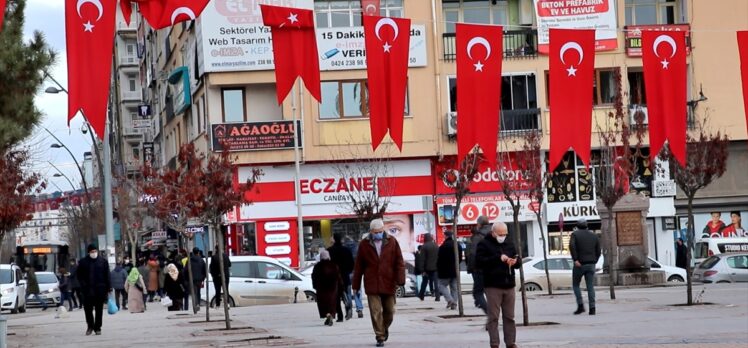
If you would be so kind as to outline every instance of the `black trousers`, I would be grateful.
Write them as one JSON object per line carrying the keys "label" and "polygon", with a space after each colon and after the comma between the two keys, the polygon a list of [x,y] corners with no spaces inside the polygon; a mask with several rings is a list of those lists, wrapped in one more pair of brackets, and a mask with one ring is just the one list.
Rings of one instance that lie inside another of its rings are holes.
{"label": "black trousers", "polygon": [[101,331],[102,323],[102,318],[104,301],[101,299],[84,299],[84,308],[85,316],[87,324],[87,328],[96,331]]}
{"label": "black trousers", "polygon": [[213,285],[214,285],[215,301],[215,306],[220,306],[221,304],[222,297],[221,296],[222,281],[218,278],[214,278]]}
{"label": "black trousers", "polygon": [[123,309],[127,309],[127,305],[128,297],[127,292],[123,289],[116,289],[114,290],[115,294],[115,301],[120,308]]}

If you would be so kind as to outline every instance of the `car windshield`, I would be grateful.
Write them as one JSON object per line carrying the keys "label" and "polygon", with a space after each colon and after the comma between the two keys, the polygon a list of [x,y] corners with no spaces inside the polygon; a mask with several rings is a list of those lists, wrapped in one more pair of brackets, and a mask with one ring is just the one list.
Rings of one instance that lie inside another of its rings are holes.
{"label": "car windshield", "polygon": [[694,257],[697,258],[705,258],[709,257],[708,255],[709,247],[708,243],[704,242],[697,242],[694,249]]}
{"label": "car windshield", "polygon": [[12,281],[12,276],[11,270],[7,269],[4,269],[0,270],[0,284],[10,284]]}
{"label": "car windshield", "polygon": [[46,273],[44,274],[37,274],[37,280],[39,284],[45,284],[56,283],[57,279],[55,275]]}
{"label": "car windshield", "polygon": [[719,262],[720,258],[717,256],[713,256],[703,261],[699,266],[699,268],[705,269],[709,269],[713,267]]}

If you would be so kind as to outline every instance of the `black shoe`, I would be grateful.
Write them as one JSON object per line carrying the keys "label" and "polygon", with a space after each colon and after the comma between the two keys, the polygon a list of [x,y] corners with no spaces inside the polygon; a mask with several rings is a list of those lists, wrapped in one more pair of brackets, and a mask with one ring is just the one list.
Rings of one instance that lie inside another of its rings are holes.
{"label": "black shoe", "polygon": [[93,330],[89,328],[90,329],[87,329],[85,334],[87,335],[85,336],[90,336],[93,332]]}
{"label": "black shoe", "polygon": [[596,314],[596,310],[595,307],[590,307],[589,314],[590,315],[594,315]]}
{"label": "black shoe", "polygon": [[424,299],[424,296],[419,295],[418,298],[422,301],[424,301],[425,297]]}
{"label": "black shoe", "polygon": [[341,317],[340,317],[335,321],[339,322],[343,322],[345,320]]}
{"label": "black shoe", "polygon": [[376,347],[384,347],[384,341],[378,340],[377,339]]}
{"label": "black shoe", "polygon": [[362,318],[364,317],[363,312],[362,310],[357,310],[358,318]]}
{"label": "black shoe", "polygon": [[43,306],[42,311],[46,311],[48,308],[49,307],[44,307]]}
{"label": "black shoe", "polygon": [[583,305],[579,305],[577,309],[573,314],[576,315],[580,314],[585,312],[585,309]]}
{"label": "black shoe", "polygon": [[101,331],[99,330],[97,331],[95,331],[95,335],[101,335]]}
{"label": "black shoe", "polygon": [[440,302],[440,298],[436,298],[435,300],[436,302]]}
{"label": "black shoe", "polygon": [[328,326],[332,326],[333,325],[333,321],[332,317],[328,315],[325,320],[324,325]]}
{"label": "black shoe", "polygon": [[385,331],[384,339],[385,343],[387,341],[389,336],[389,332],[387,328]]}
{"label": "black shoe", "polygon": [[345,320],[349,320],[351,319],[353,315],[352,313],[352,309],[350,308],[349,307],[346,311]]}

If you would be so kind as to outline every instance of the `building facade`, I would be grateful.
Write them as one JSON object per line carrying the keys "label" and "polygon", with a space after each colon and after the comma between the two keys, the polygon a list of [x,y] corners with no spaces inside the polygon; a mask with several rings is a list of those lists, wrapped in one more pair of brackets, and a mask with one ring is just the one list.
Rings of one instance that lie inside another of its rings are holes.
{"label": "building facade", "polygon": [[[286,0],[281,5],[315,9],[322,84],[322,103],[318,103],[305,90],[295,88],[282,104],[277,104],[270,31],[263,25],[258,3],[213,0],[198,19],[155,32],[142,19],[135,19],[137,28],[119,31],[117,52],[127,55],[132,38],[136,38],[138,85],[143,88],[141,105],[148,113],[137,114],[150,131],[131,138],[127,130],[127,116],[138,104],[121,102],[118,148],[125,169],[131,157],[158,167],[174,167],[180,144],[193,143],[204,153],[229,145],[239,166],[234,179],[242,183],[255,167],[265,172],[250,195],[253,202],[226,215],[227,233],[231,253],[269,255],[297,265],[299,245],[304,242],[307,259],[337,231],[359,240],[362,226],[351,206],[349,191],[363,197],[388,196],[387,227],[405,245],[404,252],[412,253],[426,232],[440,235],[458,217],[458,236],[467,234],[478,215],[487,215],[494,221],[512,221],[507,202],[498,189],[498,178],[514,173],[512,168],[481,167],[469,195],[459,211],[455,209],[453,192],[440,178],[456,155],[456,109],[455,22],[504,24],[500,151],[511,154],[527,131],[539,131],[543,136],[543,149],[548,150],[550,117],[548,91],[547,23],[563,23],[568,13],[584,14],[598,29],[594,87],[593,148],[599,146],[597,129],[614,109],[615,96],[621,92],[627,114],[646,113],[640,42],[641,31],[657,28],[688,31],[690,46],[688,58],[689,122],[709,116],[711,127],[725,131],[733,142],[729,171],[698,203],[700,211],[740,211],[747,217],[748,185],[744,162],[746,137],[734,31],[748,28],[748,2],[729,0],[715,4],[681,0],[604,0],[589,6],[573,6],[564,12],[555,11],[566,2],[538,0],[382,0],[381,15],[412,18],[410,55],[402,153],[387,139],[376,151],[372,151],[369,130],[365,57],[359,0]],[[522,200],[521,227],[525,255],[542,254],[541,233],[548,233],[550,253],[565,253],[572,223],[583,216],[599,228],[591,174],[571,152],[557,170],[560,180],[549,185],[542,225],[535,220],[533,202]],[[648,218],[650,256],[666,264],[674,264],[673,245],[684,206],[668,173],[643,170],[632,179],[631,188],[651,196]],[[303,233],[299,233],[295,192],[294,135],[300,140],[300,196]],[[130,66],[115,58],[121,79],[129,79]],[[647,164],[658,160],[644,157]]]}

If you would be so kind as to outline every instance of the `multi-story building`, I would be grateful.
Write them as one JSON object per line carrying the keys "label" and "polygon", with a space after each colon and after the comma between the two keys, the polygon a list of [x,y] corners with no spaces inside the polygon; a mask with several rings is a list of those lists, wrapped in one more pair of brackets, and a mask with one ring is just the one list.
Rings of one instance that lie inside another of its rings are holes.
{"label": "multi-story building", "polygon": [[[153,112],[153,164],[174,167],[179,146],[190,141],[206,152],[229,144],[239,166],[236,182],[244,182],[254,167],[264,171],[254,191],[247,193],[253,202],[227,214],[227,232],[232,252],[275,256],[297,264],[300,239],[297,224],[293,138],[300,129],[300,197],[303,228],[317,242],[325,242],[337,231],[359,240],[362,227],[350,207],[346,191],[361,194],[376,192],[388,197],[388,229],[399,238],[405,252],[412,253],[425,232],[440,235],[457,215],[462,236],[480,215],[488,215],[491,220],[511,221],[508,204],[498,189],[499,172],[512,176],[512,168],[481,168],[460,211],[454,210],[452,190],[440,177],[456,155],[456,109],[455,22],[504,24],[503,70],[500,151],[511,152],[526,131],[540,131],[547,151],[549,135],[548,61],[545,22],[570,23],[560,8],[579,14],[599,29],[595,69],[593,125],[593,131],[613,112],[615,96],[621,92],[627,110],[646,112],[640,44],[641,31],[656,28],[688,31],[690,47],[688,58],[689,122],[710,115],[711,127],[723,130],[733,141],[729,171],[700,197],[696,222],[700,227],[705,221],[703,213],[711,211],[740,211],[748,217],[748,177],[745,173],[746,141],[734,30],[748,29],[748,2],[729,0],[717,4],[679,0],[602,0],[594,3],[532,0],[382,0],[382,15],[412,18],[410,61],[402,153],[388,141],[372,152],[369,131],[365,57],[359,0],[286,0],[282,5],[315,10],[322,83],[322,103],[318,103],[304,90],[295,89],[281,105],[277,104],[270,31],[263,25],[258,3],[212,0],[199,19],[155,32],[141,21],[137,31],[144,102]],[[571,152],[557,171],[562,179],[549,186],[542,227],[534,219],[532,202],[522,202],[521,226],[525,255],[542,253],[541,231],[547,231],[551,253],[563,253],[568,236],[561,227],[583,217],[600,228],[590,174]],[[673,241],[684,206],[669,176],[643,167],[632,181],[632,188],[651,196],[648,217],[650,255],[667,264],[674,264]],[[592,147],[599,144],[595,130]]]}

